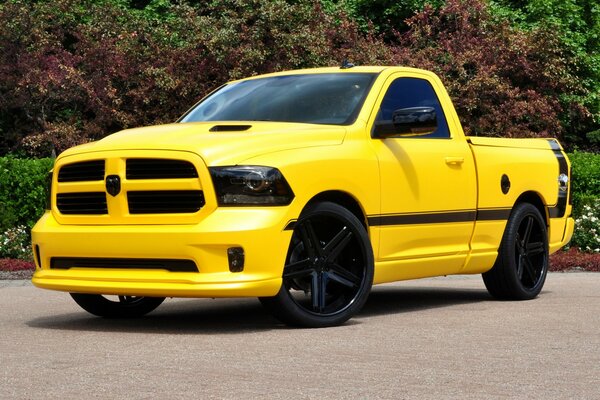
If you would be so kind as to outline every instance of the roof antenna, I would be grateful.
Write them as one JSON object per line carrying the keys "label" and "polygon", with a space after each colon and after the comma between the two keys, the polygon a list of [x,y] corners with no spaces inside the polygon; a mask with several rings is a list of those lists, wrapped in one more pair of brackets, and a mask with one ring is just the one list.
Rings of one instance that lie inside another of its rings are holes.
{"label": "roof antenna", "polygon": [[340,67],[340,69],[347,69],[351,68],[355,66],[352,62],[351,64],[347,59],[344,59]]}

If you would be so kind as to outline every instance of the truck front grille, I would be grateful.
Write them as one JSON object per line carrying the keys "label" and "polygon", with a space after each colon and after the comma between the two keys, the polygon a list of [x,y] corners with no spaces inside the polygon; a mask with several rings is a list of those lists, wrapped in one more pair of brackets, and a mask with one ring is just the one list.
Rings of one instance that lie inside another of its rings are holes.
{"label": "truck front grille", "polygon": [[174,190],[172,191],[129,191],[127,195],[130,214],[154,214],[177,213],[194,213],[200,210],[205,203],[203,192],[199,190]]}
{"label": "truck front grille", "polygon": [[108,212],[106,197],[106,193],[102,192],[81,192],[77,193],[61,193],[57,194],[56,203],[59,210],[62,214],[73,215],[77,214],[82,215],[88,214],[97,215],[107,214]]}
{"label": "truck front grille", "polygon": [[[100,153],[96,153],[96,157],[101,154],[102,159],[79,161],[64,164],[58,162],[56,168],[54,194],[54,207],[60,214],[59,218],[61,223],[124,224],[191,224],[200,221],[200,213],[205,204],[205,198],[199,175],[199,168],[205,168],[203,163],[197,155],[176,151],[145,151],[129,150]],[[155,153],[157,157],[147,157]]]}

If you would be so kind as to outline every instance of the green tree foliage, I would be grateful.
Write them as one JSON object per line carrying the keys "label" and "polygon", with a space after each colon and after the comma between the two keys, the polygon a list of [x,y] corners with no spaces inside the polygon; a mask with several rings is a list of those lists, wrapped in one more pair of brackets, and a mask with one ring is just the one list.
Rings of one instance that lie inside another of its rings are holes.
{"label": "green tree foliage", "polygon": [[327,10],[331,12],[338,12],[342,10],[359,23],[359,24],[366,32],[372,27],[376,32],[384,36],[389,40],[394,40],[394,32],[404,32],[409,29],[405,21],[423,10],[426,5],[430,6],[437,9],[444,4],[444,0],[321,0]]}

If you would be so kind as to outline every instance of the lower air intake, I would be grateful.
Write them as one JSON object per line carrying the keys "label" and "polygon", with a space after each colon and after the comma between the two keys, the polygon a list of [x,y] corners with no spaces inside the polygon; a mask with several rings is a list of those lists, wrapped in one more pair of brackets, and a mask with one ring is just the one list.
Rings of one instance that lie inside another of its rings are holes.
{"label": "lower air intake", "polygon": [[84,258],[62,257],[56,257],[51,259],[50,268],[64,270],[72,268],[118,269],[164,270],[175,272],[198,272],[198,268],[194,261],[189,260],[167,259],[151,259],[107,258]]}

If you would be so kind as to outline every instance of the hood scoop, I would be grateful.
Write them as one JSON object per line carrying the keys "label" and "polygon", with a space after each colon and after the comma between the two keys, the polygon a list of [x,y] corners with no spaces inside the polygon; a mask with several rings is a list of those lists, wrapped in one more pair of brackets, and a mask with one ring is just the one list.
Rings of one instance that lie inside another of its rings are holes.
{"label": "hood scoop", "polygon": [[253,126],[251,125],[215,125],[208,130],[211,132],[238,132],[245,131],[251,128]]}

